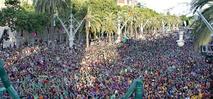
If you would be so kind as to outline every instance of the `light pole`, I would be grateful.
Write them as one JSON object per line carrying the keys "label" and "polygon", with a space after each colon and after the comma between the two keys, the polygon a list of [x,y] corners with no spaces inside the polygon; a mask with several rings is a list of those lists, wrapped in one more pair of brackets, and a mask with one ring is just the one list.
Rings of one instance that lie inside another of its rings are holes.
{"label": "light pole", "polygon": [[12,98],[13,99],[20,99],[20,98],[17,92],[12,85],[4,68],[4,61],[2,60],[0,60],[0,78],[4,86],[4,88],[0,88],[2,91],[6,90]]}
{"label": "light pole", "polygon": [[[77,20],[74,16],[72,12],[72,8],[71,6],[71,10],[70,14],[69,19],[66,23],[62,21],[62,20],[58,15],[58,13],[55,13],[54,18],[54,23],[53,21],[54,26],[56,25],[55,22],[56,19],[59,20],[60,23],[64,29],[68,37],[69,43],[69,47],[72,48],[74,44],[75,35],[78,31],[82,25],[85,19],[85,16],[80,22],[78,21]],[[69,5],[64,1],[66,3],[67,7]],[[78,24],[73,24],[76,23]]]}
{"label": "light pole", "polygon": [[178,33],[179,35],[179,40],[176,41],[178,46],[181,47],[183,47],[185,43],[185,42],[183,38],[184,34],[184,31],[182,30]]}

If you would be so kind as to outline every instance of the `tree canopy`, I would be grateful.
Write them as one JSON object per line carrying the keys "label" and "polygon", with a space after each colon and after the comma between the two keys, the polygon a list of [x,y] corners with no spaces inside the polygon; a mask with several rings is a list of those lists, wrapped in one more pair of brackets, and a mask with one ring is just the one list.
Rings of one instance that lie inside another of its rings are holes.
{"label": "tree canopy", "polygon": [[[199,48],[199,46],[208,44],[212,39],[212,37],[210,36],[212,33],[207,27],[205,23],[201,20],[199,19],[197,20],[196,20],[194,25],[193,26],[194,30],[193,34],[194,33],[196,40],[195,44],[197,48],[198,46]],[[192,3],[192,8],[194,11],[194,13],[199,10],[207,20],[210,24],[211,23],[213,22],[213,5],[212,0],[193,0]]]}
{"label": "tree canopy", "polygon": [[[81,20],[87,16],[85,23],[82,25],[83,31],[80,32],[86,33],[85,30],[84,25],[89,25],[88,31],[89,35],[94,35],[94,37],[98,37],[101,33],[105,33],[109,34],[113,36],[117,36],[116,32],[118,29],[118,21],[124,28],[121,29],[122,32],[126,31],[131,36],[141,32],[138,30],[144,25],[144,30],[156,30],[161,28],[163,24],[161,23],[169,24],[169,26],[173,26],[179,24],[180,24],[180,18],[176,16],[172,15],[166,15],[158,13],[148,8],[142,8],[137,6],[131,7],[133,6],[118,6],[114,0],[33,0],[33,5],[28,4],[24,2],[20,4],[19,0],[8,0],[4,3],[7,7],[2,9],[0,13],[0,25],[8,25],[18,31],[39,32],[43,32],[46,28],[52,26],[49,24],[53,23],[54,14],[58,14],[64,21],[68,20],[71,12],[77,20]],[[62,27],[57,20],[55,25],[59,28]],[[11,4],[13,6],[7,6]],[[87,38],[90,39],[92,38]]]}
{"label": "tree canopy", "polygon": [[3,8],[0,12],[0,25],[3,26],[8,26],[13,30],[19,31],[36,32],[43,32],[43,31],[48,23],[49,20],[48,19],[47,15],[42,13],[42,14],[35,13],[34,7],[31,5],[24,2],[21,5],[19,1],[20,0],[6,0],[5,2],[6,8]]}

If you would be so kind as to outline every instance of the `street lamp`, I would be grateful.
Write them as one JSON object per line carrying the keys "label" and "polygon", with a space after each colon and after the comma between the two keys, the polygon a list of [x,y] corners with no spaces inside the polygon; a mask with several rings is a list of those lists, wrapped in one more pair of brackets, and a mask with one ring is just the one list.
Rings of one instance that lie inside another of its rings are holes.
{"label": "street lamp", "polygon": [[176,41],[178,46],[181,47],[183,47],[185,43],[184,38],[183,40],[184,32],[185,31],[181,31],[177,34],[179,34],[179,40]]}

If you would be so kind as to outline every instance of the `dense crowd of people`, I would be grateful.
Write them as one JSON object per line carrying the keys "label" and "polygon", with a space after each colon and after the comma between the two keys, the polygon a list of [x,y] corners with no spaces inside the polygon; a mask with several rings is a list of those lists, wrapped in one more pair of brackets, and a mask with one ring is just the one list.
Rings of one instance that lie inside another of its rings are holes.
{"label": "dense crowd of people", "polygon": [[[129,39],[126,43],[116,44],[106,44],[102,42],[96,42],[88,48],[84,48],[83,44],[75,45],[72,49],[64,44],[52,44],[48,46],[44,44],[37,46],[24,47],[15,49],[10,49],[0,52],[0,58],[5,59],[5,68],[7,71],[13,85],[22,98],[31,99],[117,99],[125,94],[134,79],[139,78],[143,80],[144,91],[143,96],[145,99],[162,98],[195,99],[208,98],[210,97],[210,93],[209,89],[211,80],[210,77],[212,74],[212,64],[205,63],[204,58],[197,52],[193,48],[192,42],[186,41],[185,47],[178,47],[176,43],[177,37],[176,35],[167,33],[155,36],[144,35],[146,39],[140,40]],[[3,99],[8,97],[8,93],[4,92],[1,96]]]}

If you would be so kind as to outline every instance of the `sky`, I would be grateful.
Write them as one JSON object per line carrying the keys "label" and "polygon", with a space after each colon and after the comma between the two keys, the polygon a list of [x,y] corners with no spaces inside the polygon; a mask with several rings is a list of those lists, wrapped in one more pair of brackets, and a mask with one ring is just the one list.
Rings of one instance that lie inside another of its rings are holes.
{"label": "sky", "polygon": [[165,13],[169,11],[167,10],[170,9],[169,13],[170,12],[172,14],[178,15],[187,14],[190,12],[190,5],[187,5],[188,2],[188,4],[191,3],[192,0],[137,0],[140,2],[145,5],[145,6],[154,10],[161,13]]}

